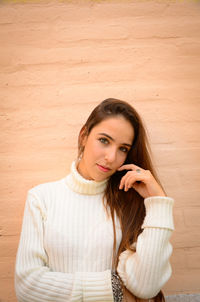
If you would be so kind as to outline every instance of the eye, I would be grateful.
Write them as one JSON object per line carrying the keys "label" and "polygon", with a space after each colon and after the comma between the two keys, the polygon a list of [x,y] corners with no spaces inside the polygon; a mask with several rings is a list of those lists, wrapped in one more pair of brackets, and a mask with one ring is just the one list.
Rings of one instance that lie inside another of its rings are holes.
{"label": "eye", "polygon": [[104,144],[108,144],[109,142],[107,138],[102,138],[104,137],[100,138],[99,137],[99,141]]}
{"label": "eye", "polygon": [[127,152],[129,151],[127,147],[120,147],[120,150],[125,153],[129,153]]}

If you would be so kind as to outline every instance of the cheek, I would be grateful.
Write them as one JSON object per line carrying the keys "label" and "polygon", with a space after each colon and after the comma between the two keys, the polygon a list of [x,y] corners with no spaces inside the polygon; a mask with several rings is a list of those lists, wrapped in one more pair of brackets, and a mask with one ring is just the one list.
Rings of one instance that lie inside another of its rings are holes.
{"label": "cheek", "polygon": [[105,146],[102,144],[97,140],[97,142],[96,140],[93,144],[93,149],[96,154],[103,154],[101,153],[105,152]]}
{"label": "cheek", "polygon": [[119,152],[117,159],[117,163],[118,167],[122,166],[124,163],[127,157],[127,154],[120,151]]}
{"label": "cheek", "polygon": [[100,145],[98,141],[91,141],[93,142],[89,142],[91,143],[87,145],[86,150],[85,150],[87,155],[86,155],[88,159],[92,159],[92,157],[97,157],[103,153],[103,149],[101,145]]}

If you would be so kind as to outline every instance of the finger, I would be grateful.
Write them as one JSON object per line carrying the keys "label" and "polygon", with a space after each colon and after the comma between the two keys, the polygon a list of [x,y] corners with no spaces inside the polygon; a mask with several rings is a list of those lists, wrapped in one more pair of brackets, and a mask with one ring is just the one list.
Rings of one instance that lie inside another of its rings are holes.
{"label": "finger", "polygon": [[129,171],[125,176],[124,175],[122,179],[121,180],[121,181],[119,189],[123,189],[123,187],[125,191],[128,191],[136,181],[140,181],[143,180],[143,176],[139,174],[135,171]]}
{"label": "finger", "polygon": [[132,185],[135,181],[135,177],[133,176],[128,177],[125,181],[124,187],[124,191],[128,191],[132,186]]}
{"label": "finger", "polygon": [[125,180],[123,177],[120,182],[119,189],[123,189]]}
{"label": "finger", "polygon": [[137,190],[141,185],[141,182],[137,182],[137,180],[132,186],[133,188]]}
{"label": "finger", "polygon": [[138,181],[138,177],[135,173],[133,174],[128,177],[127,178],[125,181],[124,187],[125,191],[127,191],[131,188],[132,188],[134,184]]}
{"label": "finger", "polygon": [[119,187],[119,189],[123,189],[125,182],[127,178],[130,174],[132,171],[128,171],[121,179]]}
{"label": "finger", "polygon": [[127,165],[122,165],[122,166],[118,168],[118,171],[126,170],[130,170],[135,171],[133,170],[140,169],[142,171],[144,170],[140,167],[136,165],[132,164],[125,164]]}

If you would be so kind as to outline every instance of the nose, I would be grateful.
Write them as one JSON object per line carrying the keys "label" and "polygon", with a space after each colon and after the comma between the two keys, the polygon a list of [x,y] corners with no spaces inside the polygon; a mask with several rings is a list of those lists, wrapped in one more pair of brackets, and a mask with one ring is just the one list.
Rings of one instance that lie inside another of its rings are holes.
{"label": "nose", "polygon": [[116,148],[112,147],[114,148],[108,148],[106,151],[105,156],[105,160],[110,163],[113,163],[116,159],[117,152]]}

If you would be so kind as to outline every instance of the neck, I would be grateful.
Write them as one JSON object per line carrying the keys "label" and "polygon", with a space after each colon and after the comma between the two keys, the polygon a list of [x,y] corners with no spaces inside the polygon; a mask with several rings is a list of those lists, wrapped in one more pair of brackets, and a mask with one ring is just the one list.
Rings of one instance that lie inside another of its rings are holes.
{"label": "neck", "polygon": [[73,161],[71,167],[71,172],[66,178],[66,182],[69,187],[74,191],[81,194],[92,195],[94,195],[99,194],[104,192],[107,184],[108,179],[98,182],[91,180],[85,179],[78,171],[77,166],[77,162],[75,161]]}

